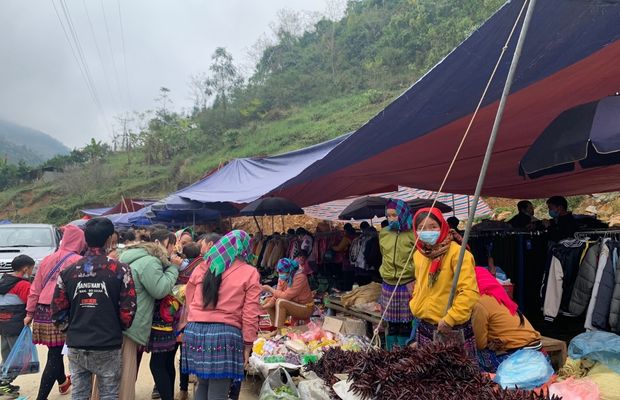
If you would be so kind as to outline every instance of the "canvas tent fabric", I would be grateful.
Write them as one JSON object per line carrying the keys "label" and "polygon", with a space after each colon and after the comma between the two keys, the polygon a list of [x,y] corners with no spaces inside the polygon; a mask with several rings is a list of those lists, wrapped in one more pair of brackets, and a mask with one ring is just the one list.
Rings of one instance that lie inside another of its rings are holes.
{"label": "canvas tent fabric", "polygon": [[271,157],[234,159],[220,169],[198,182],[169,196],[168,201],[172,203],[178,200],[174,197],[205,203],[212,202],[229,202],[241,204],[249,203],[262,197],[267,193],[298,174],[314,162],[321,159],[346,138],[347,134],[325,142],[298,150]]}
{"label": "canvas tent fabric", "polygon": [[95,217],[135,212],[154,203],[153,201],[145,200],[131,199],[125,198],[115,205],[111,207],[96,208],[90,209],[86,209],[80,211],[87,216]]}
{"label": "canvas tent fabric", "polygon": [[[407,202],[417,198],[428,199],[433,199],[437,196],[437,200],[453,208],[453,211],[445,214],[446,217],[455,216],[461,220],[467,220],[473,197],[466,195],[457,195],[442,193],[433,192],[424,190],[404,187],[400,187],[398,191],[389,192],[376,194],[376,196],[387,198],[401,199]],[[338,217],[345,208],[359,197],[350,197],[350,198],[333,201],[304,208],[305,214],[315,218],[334,221],[338,220]],[[476,210],[476,217],[480,218],[491,217],[492,211],[487,203],[481,199]]]}
{"label": "canvas tent fabric", "polygon": [[97,217],[101,216],[105,214],[113,208],[111,207],[104,207],[102,208],[85,209],[81,210],[82,215],[83,214],[92,217]]}
{"label": "canvas tent fabric", "polygon": [[[507,3],[468,38],[404,93],[322,159],[270,194],[285,197],[304,207],[363,193],[377,192],[386,185],[397,184],[437,191],[454,155],[511,29],[523,5],[523,0],[515,0]],[[545,197],[554,194],[570,195],[620,190],[620,180],[609,178],[620,174],[620,165],[588,169],[581,169],[562,175],[530,180],[519,176],[519,162],[529,147],[552,120],[565,110],[613,94],[620,86],[620,1],[586,1],[547,0],[537,3],[500,128],[483,191],[483,195],[517,198]],[[473,194],[520,28],[521,22],[513,37],[470,133],[443,191],[456,193]]]}

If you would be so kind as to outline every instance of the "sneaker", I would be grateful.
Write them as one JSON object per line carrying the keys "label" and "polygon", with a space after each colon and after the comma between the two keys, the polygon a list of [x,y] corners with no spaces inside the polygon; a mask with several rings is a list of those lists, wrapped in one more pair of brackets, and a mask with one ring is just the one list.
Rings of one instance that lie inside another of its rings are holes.
{"label": "sneaker", "polygon": [[189,398],[188,391],[180,391],[176,398],[176,400],[189,400]]}
{"label": "sneaker", "polygon": [[66,376],[66,379],[64,383],[58,387],[61,395],[66,395],[69,393],[71,385],[71,378],[70,376]]}
{"label": "sneaker", "polygon": [[20,397],[19,391],[11,389],[10,385],[3,385],[1,386],[0,387],[0,397],[2,400],[7,399],[16,399]]}
{"label": "sneaker", "polygon": [[151,399],[161,399],[161,396],[156,387],[154,387],[152,392]]}

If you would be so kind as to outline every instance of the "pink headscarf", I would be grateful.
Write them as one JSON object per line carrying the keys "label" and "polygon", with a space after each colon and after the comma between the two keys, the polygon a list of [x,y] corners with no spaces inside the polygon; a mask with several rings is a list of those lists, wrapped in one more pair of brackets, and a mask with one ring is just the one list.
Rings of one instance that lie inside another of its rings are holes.
{"label": "pink headscarf", "polygon": [[486,269],[482,267],[476,267],[475,269],[480,295],[488,295],[495,298],[498,302],[506,307],[510,311],[511,315],[515,315],[518,309],[518,305],[510,298],[503,287],[491,273]]}

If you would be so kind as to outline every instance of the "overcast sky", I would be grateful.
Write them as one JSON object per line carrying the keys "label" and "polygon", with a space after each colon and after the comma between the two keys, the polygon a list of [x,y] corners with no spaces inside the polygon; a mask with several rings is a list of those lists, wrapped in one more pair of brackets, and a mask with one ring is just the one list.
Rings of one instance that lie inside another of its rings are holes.
{"label": "overcast sky", "polygon": [[190,108],[192,104],[188,86],[191,75],[208,70],[211,56],[216,47],[222,46],[232,53],[236,62],[248,64],[247,52],[261,35],[270,33],[269,25],[276,20],[278,11],[284,8],[301,11],[325,11],[326,3],[322,0],[64,0],[89,69],[102,112],[92,99],[54,9],[55,4],[65,25],[64,12],[60,0],[0,0],[0,118],[44,131],[71,147],[81,147],[92,137],[109,140],[114,117],[125,111],[152,109],[161,86],[168,87],[177,110]]}

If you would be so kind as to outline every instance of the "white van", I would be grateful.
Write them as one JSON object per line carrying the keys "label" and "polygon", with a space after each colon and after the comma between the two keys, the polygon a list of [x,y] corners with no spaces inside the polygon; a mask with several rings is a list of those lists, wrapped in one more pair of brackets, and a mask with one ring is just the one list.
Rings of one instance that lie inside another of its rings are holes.
{"label": "white van", "polygon": [[41,260],[58,249],[61,238],[61,233],[54,225],[42,224],[8,224],[4,225],[0,225],[0,275],[12,272],[11,262],[17,256],[21,254],[25,254],[31,257],[36,261],[35,268],[35,274]]}

